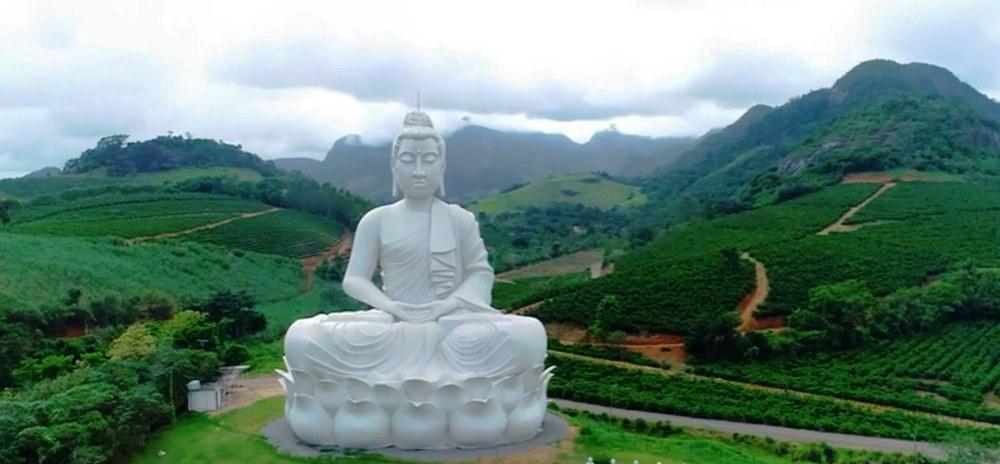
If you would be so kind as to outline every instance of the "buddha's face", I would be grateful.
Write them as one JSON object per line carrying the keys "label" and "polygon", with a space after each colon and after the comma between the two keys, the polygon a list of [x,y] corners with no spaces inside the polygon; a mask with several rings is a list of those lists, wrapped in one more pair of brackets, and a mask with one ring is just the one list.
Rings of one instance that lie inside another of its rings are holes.
{"label": "buddha's face", "polygon": [[444,163],[440,154],[436,140],[432,138],[418,140],[406,139],[400,140],[398,152],[392,166],[395,181],[405,197],[420,198],[434,195],[443,182],[444,168]]}

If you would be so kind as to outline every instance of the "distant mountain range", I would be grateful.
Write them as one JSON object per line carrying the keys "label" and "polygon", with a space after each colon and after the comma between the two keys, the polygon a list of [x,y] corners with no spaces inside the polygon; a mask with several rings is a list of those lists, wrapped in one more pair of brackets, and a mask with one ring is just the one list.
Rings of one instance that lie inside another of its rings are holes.
{"label": "distant mountain range", "polygon": [[672,163],[660,168],[646,183],[646,189],[656,201],[679,201],[683,198],[695,198],[710,208],[722,211],[740,209],[814,190],[837,180],[844,174],[857,171],[902,168],[956,172],[976,171],[995,174],[1000,167],[1000,104],[960,80],[947,69],[923,63],[900,64],[889,60],[873,60],[860,63],[835,82],[833,86],[799,96],[778,107],[754,106],[730,126],[707,134],[691,149]]}
{"label": "distant mountain range", "polygon": [[[446,136],[447,160],[446,192],[449,199],[463,202],[472,201],[511,186],[550,176],[578,172],[603,171],[613,175],[631,177],[647,175],[659,167],[667,164],[696,143],[696,137],[670,137],[658,138],[624,134],[612,129],[597,132],[584,144],[576,143],[564,135],[496,130],[476,125],[467,125]],[[378,201],[387,201],[391,194],[389,161],[390,157],[390,143],[367,145],[356,135],[348,135],[336,141],[323,161],[306,158],[281,158],[273,160],[279,168],[300,172],[320,182],[327,182]]]}

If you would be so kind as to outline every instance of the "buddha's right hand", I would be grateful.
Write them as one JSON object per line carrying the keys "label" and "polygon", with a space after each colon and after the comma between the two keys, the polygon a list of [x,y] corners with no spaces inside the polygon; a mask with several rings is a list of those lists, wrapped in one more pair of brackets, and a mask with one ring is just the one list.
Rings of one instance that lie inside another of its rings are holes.
{"label": "buddha's right hand", "polygon": [[431,304],[413,304],[402,302],[394,301],[382,310],[391,314],[399,320],[414,323],[427,322],[433,319],[433,309]]}

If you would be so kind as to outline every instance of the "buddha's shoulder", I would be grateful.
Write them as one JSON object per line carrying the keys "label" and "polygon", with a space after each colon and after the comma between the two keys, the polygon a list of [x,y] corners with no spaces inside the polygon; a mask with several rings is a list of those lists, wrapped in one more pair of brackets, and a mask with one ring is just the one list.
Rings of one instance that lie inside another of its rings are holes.
{"label": "buddha's shoulder", "polygon": [[457,204],[444,203],[447,205],[453,219],[457,220],[464,226],[476,225],[476,215]]}

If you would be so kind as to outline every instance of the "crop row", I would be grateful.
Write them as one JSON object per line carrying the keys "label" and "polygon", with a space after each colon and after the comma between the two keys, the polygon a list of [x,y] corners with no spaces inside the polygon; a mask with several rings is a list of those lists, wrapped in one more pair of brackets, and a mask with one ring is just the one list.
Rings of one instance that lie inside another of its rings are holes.
{"label": "crop row", "polygon": [[1000,410],[984,404],[984,395],[1000,387],[1000,322],[981,321],[953,324],[933,334],[881,342],[850,351],[818,353],[806,359],[788,359],[752,362],[704,364],[696,367],[696,371],[702,374],[776,387],[791,389],[996,423],[1000,423]]}
{"label": "crop row", "polygon": [[791,427],[824,431],[937,442],[962,442],[973,441],[986,446],[1000,446],[1000,429],[980,429],[963,427],[928,418],[895,411],[878,412],[835,400],[752,389],[732,384],[680,376],[669,376],[550,355],[549,363],[558,367],[549,388],[550,396],[622,408]]}
{"label": "crop row", "polygon": [[293,210],[281,210],[276,212],[239,220],[214,228],[195,232],[184,237],[189,240],[212,243],[228,247],[264,253],[294,257],[303,257],[318,254],[328,248],[339,239],[343,227],[330,220]]}

